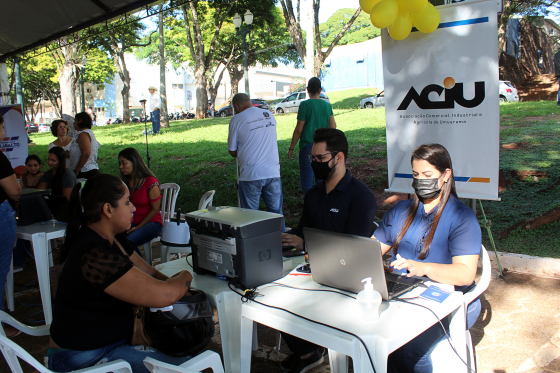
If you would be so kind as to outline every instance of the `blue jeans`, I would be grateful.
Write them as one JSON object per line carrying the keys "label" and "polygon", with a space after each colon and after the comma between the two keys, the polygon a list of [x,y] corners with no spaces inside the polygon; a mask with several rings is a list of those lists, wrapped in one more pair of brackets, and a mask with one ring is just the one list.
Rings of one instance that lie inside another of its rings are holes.
{"label": "blue jeans", "polygon": [[313,185],[313,181],[315,180],[315,185],[322,181],[315,179],[311,164],[308,157],[311,153],[313,145],[313,143],[309,143],[302,148],[299,153],[300,182],[303,191],[305,195],[309,189],[311,189]]}
{"label": "blue jeans", "polygon": [[7,200],[0,204],[0,284],[0,310],[4,311],[4,295],[6,279],[11,265],[13,251],[16,240],[16,227],[15,212]]}
{"label": "blue jeans", "polygon": [[151,112],[151,117],[153,129],[153,133],[155,134],[159,133],[160,127],[160,111],[159,109]]}
{"label": "blue jeans", "polygon": [[[282,215],[283,197],[281,179],[279,178],[274,178],[250,181],[239,181],[239,187],[240,207],[255,210],[259,209],[260,198],[262,197],[268,212],[276,213]],[[281,232],[285,232],[285,224],[283,219],[282,223]]]}
{"label": "blue jeans", "polygon": [[[162,225],[158,222],[150,222],[127,235],[127,239],[133,242],[137,246],[142,245],[150,241],[158,236],[162,233]],[[136,226],[133,223],[132,227]]]}
{"label": "blue jeans", "polygon": [[48,356],[48,368],[56,372],[68,372],[81,369],[92,366],[98,363],[104,363],[120,359],[127,361],[131,365],[133,373],[147,373],[149,372],[143,363],[143,361],[147,356],[163,362],[175,365],[179,365],[191,359],[193,356],[177,357],[172,357],[152,347],[142,346],[132,346],[125,343],[125,340],[108,346],[94,350],[85,351],[65,350]]}
{"label": "blue jeans", "polygon": [[[445,334],[439,322],[438,322],[415,338],[389,355],[388,360],[387,373],[404,373],[408,372],[415,373],[431,373],[433,369],[431,357],[431,353],[437,344],[446,338]],[[479,316],[481,309],[481,304],[479,298],[470,304],[467,309],[467,330],[473,326]],[[449,332],[447,318],[442,320],[447,332]]]}

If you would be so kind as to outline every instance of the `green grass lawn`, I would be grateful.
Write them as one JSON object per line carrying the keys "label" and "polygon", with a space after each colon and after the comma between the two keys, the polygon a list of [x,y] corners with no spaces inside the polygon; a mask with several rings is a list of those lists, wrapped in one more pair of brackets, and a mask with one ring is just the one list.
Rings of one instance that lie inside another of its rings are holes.
{"label": "green grass lawn", "polygon": [[[498,233],[514,223],[534,216],[560,204],[560,188],[537,194],[535,193],[556,181],[560,175],[558,163],[560,135],[558,121],[556,105],[552,102],[501,104],[502,126],[501,144],[521,142],[526,145],[520,149],[500,151],[500,169],[509,176],[510,171],[535,170],[548,172],[548,177],[522,180],[514,179],[500,195],[502,202],[484,202],[484,208],[492,221],[494,232]],[[208,119],[172,122],[170,128],[162,129],[163,134],[159,136],[149,136],[151,163],[150,167],[161,183],[174,182],[181,186],[177,204],[183,212],[196,210],[201,195],[208,190],[216,190],[214,205],[237,205],[235,160],[227,152],[227,139],[229,118]],[[384,110],[362,110],[356,109],[360,100],[375,93],[374,89],[358,89],[329,93],[338,128],[346,132],[350,146],[348,165],[354,169],[367,168],[360,179],[373,189],[383,190],[387,183],[387,168],[382,162],[386,157],[385,118]],[[288,160],[287,153],[296,119],[296,114],[276,115],[278,125],[277,129],[284,197],[284,210],[288,227],[297,224],[301,212],[303,197],[299,184],[298,159]],[[117,152],[127,147],[135,147],[142,155],[146,154],[145,138],[142,134],[143,124],[124,124],[93,128],[97,138],[101,144],[98,162],[102,172],[118,175]],[[559,223],[554,223],[540,229],[514,232],[508,239],[497,241],[499,250],[542,256],[560,257],[556,244],[560,242]],[[38,154],[45,163],[42,171],[46,170],[47,145],[54,139],[50,133],[30,135],[37,146],[29,148],[30,154]],[[528,122],[532,117],[544,117],[534,122]]]}

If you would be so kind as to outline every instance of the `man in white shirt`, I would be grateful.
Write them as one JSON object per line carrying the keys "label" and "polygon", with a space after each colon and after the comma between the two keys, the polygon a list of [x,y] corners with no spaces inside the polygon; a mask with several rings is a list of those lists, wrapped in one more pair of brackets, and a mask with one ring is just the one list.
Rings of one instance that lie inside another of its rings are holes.
{"label": "man in white shirt", "polygon": [[[240,167],[239,188],[240,207],[258,210],[261,196],[267,208],[267,211],[284,215],[282,211],[283,199],[276,129],[276,120],[270,111],[254,107],[249,97],[243,93],[238,93],[233,97],[232,105],[237,114],[232,117],[229,124],[228,149],[231,155],[237,158]],[[282,233],[285,229],[284,221],[282,227]]]}
{"label": "man in white shirt", "polygon": [[160,97],[158,93],[156,93],[157,89],[155,86],[150,86],[148,89],[150,93],[150,96],[148,100],[148,106],[150,113],[153,129],[153,134],[155,135],[159,134],[160,126],[160,108],[159,110],[160,102]]}

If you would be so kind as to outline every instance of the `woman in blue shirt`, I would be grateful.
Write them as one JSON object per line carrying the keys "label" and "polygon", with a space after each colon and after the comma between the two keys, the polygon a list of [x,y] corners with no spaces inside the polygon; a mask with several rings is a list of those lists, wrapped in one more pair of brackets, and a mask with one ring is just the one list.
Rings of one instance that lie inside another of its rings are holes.
{"label": "woman in blue shirt", "polygon": [[[380,241],[383,254],[392,249],[392,259],[391,266],[395,272],[415,276],[426,276],[437,282],[455,285],[456,290],[467,291],[474,283],[481,246],[481,231],[474,212],[459,200],[456,193],[451,159],[447,150],[440,144],[424,144],[415,149],[411,158],[413,178],[412,186],[415,190],[415,198],[405,201],[401,201],[385,214],[379,227],[373,236]],[[391,354],[388,360],[388,372],[412,372],[417,373],[432,372],[431,352],[433,348],[446,335],[438,322],[436,324],[414,339]],[[480,312],[480,301],[477,299],[469,305],[467,312],[467,329],[474,324]]]}

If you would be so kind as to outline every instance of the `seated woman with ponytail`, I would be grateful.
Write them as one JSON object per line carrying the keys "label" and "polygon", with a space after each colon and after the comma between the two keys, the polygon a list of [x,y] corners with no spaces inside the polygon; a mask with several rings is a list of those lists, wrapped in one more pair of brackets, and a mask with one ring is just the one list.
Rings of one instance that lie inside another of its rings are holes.
{"label": "seated woman with ponytail", "polygon": [[[424,144],[415,149],[411,157],[413,181],[412,186],[415,190],[415,198],[399,202],[385,214],[373,237],[380,241],[383,255],[392,248],[392,261],[390,265],[395,272],[409,276],[426,276],[437,282],[454,285],[456,290],[465,292],[473,286],[481,247],[481,230],[474,212],[458,199],[455,188],[451,158],[447,150],[440,144]],[[391,354],[388,359],[388,372],[412,372],[417,373],[432,372],[431,352],[437,343],[444,338],[445,334],[440,324],[437,323],[426,331]],[[480,312],[480,300],[476,299],[467,308],[467,330],[475,323]],[[446,319],[441,321],[447,326]]]}
{"label": "seated woman with ponytail", "polygon": [[130,228],[135,208],[131,202],[128,188],[120,179],[112,175],[100,174],[89,179],[81,190],[81,183],[75,186],[69,203],[70,218],[66,233],[67,260],[60,276],[53,309],[53,320],[50,330],[51,337],[47,354],[47,367],[55,372],[67,372],[92,366],[102,361],[125,360],[131,364],[134,373],[148,372],[143,363],[144,358],[149,356],[161,361],[177,365],[187,361],[190,357],[171,357],[152,347],[128,345],[133,333],[133,305],[152,307],[166,307],[175,303],[189,292],[192,276],[187,270],[169,278],[150,266],[134,252],[134,245],[126,239],[126,231]]}
{"label": "seated woman with ponytail", "polygon": [[73,187],[76,185],[77,181],[76,177],[72,171],[66,167],[66,151],[60,147],[52,147],[48,152],[48,157],[47,162],[50,168],[50,170],[45,173],[37,186],[38,189],[51,189],[51,194],[54,195],[63,196],[69,199]]}

